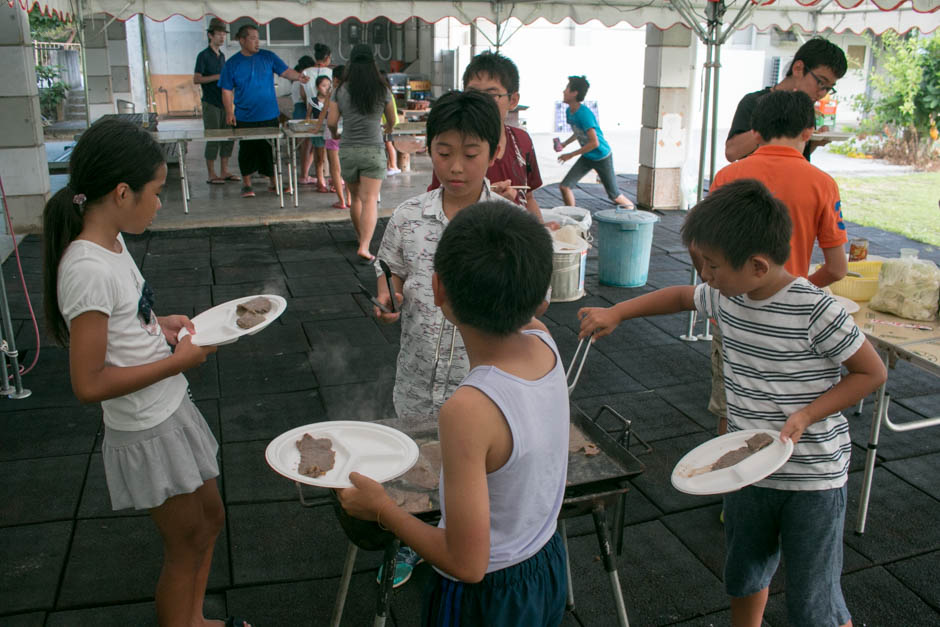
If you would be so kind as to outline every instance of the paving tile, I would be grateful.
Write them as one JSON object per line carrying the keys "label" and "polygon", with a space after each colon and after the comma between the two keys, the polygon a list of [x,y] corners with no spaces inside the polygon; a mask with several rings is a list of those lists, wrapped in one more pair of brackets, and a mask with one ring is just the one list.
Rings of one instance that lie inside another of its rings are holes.
{"label": "paving tile", "polygon": [[380,330],[377,322],[371,318],[357,318],[344,320],[328,320],[313,322],[304,322],[303,328],[311,346],[316,350],[346,346],[368,346],[372,345],[387,346],[388,342]]}
{"label": "paving tile", "polygon": [[[297,277],[288,279],[287,284],[293,297],[334,295],[339,294],[350,294],[357,290],[358,278],[350,271],[344,273],[326,276],[317,276]],[[366,287],[373,287],[374,283]]]}
{"label": "paving tile", "polygon": [[898,400],[935,394],[940,394],[940,378],[912,365],[900,359],[894,368],[888,370],[888,379],[887,392],[894,399]]}
{"label": "paving tile", "polygon": [[218,398],[220,393],[219,386],[219,362],[218,353],[209,355],[204,363],[183,373],[189,383],[190,390],[194,399],[198,400]]}
{"label": "paving tile", "polygon": [[339,260],[345,258],[333,242],[301,248],[293,247],[277,247],[277,257],[279,261],[285,263],[306,262],[314,264],[314,265],[323,260]]}
{"label": "paving tile", "polygon": [[254,294],[274,294],[287,298],[291,297],[285,279],[271,279],[273,280],[230,285],[212,285],[212,292],[213,305],[217,305],[234,299]]}
{"label": "paving tile", "polygon": [[210,231],[211,235],[211,246],[213,251],[219,249],[265,250],[273,248],[273,242],[266,227],[240,227],[224,228],[214,228]]}
{"label": "paving tile", "polygon": [[394,378],[396,360],[399,347],[394,345],[372,345],[363,347],[357,346],[338,346],[314,347],[310,354],[310,358],[317,380],[321,386],[330,386],[354,383],[362,383]]}
{"label": "paving tile", "polygon": [[270,225],[269,234],[272,242],[277,249],[288,248],[311,248],[332,242],[330,235],[330,230],[325,224],[284,223]]}
{"label": "paving tile", "polygon": [[[74,536],[57,602],[57,610],[99,604],[133,602],[152,599],[162,563],[162,542],[153,522],[147,517],[120,517],[80,520],[76,524]],[[224,528],[215,545],[208,585],[210,589],[229,585],[228,554],[226,550],[227,535]]]}
{"label": "paving tile", "polygon": [[249,363],[258,356],[271,355],[278,355],[289,353],[305,352],[309,350],[310,346],[303,328],[299,322],[289,320],[283,323],[279,321],[268,326],[258,334],[242,336],[234,343],[220,348],[220,353],[229,356],[237,356],[244,359]]}
{"label": "paving tile", "polygon": [[[631,489],[625,494],[624,515],[624,542],[629,542],[631,537],[629,531],[632,525],[656,519],[663,514],[657,507],[638,490]],[[596,531],[592,515],[587,514],[565,519],[568,537],[572,538],[587,535],[595,537]],[[614,524],[612,511],[608,509],[606,513],[608,524],[613,528]],[[612,540],[616,541],[613,535]]]}
{"label": "paving tile", "polygon": [[685,254],[670,255],[672,254],[651,254],[649,262],[649,271],[654,272],[674,272],[672,271],[684,272],[688,275],[691,264],[687,252],[683,251]]}
{"label": "paving tile", "polygon": [[631,483],[664,512],[671,513],[722,501],[720,496],[697,496],[681,493],[671,486],[670,480],[673,469],[680,459],[691,450],[711,438],[710,434],[702,432],[656,442],[653,446],[654,452],[640,458],[646,466],[644,473],[632,479]]}
{"label": "paving tile", "polygon": [[[646,318],[652,324],[665,332],[669,335],[677,338],[687,333],[688,328],[689,312],[682,312],[674,314],[653,316]],[[704,333],[705,321],[702,316],[696,316],[696,324],[693,330],[694,334],[699,334]]]}
{"label": "paving tile", "polygon": [[[69,627],[79,625],[93,625],[97,627],[124,627],[130,625],[137,627],[157,627],[156,608],[154,602],[144,602],[120,605],[112,605],[94,608],[61,611],[50,613],[46,627]],[[206,617],[215,617],[220,618],[226,616],[225,601],[223,594],[207,594],[203,606]]]}
{"label": "paving tile", "polygon": [[[912,627],[916,625],[937,625],[940,615],[881,567],[877,566],[843,576],[842,582],[843,593],[854,625],[903,625]],[[765,619],[773,625],[787,625],[784,598],[772,598],[765,612]]]}
{"label": "paving tile", "polygon": [[221,266],[215,266],[213,270],[216,285],[226,285],[251,284],[261,282],[284,281],[285,274],[280,263],[270,263],[261,265]]}
{"label": "paving tile", "polygon": [[[0,572],[0,589],[5,591],[0,597],[0,614],[5,614],[52,607],[56,597],[56,592],[66,555],[69,550],[69,543],[74,524],[71,520],[4,528],[0,528],[0,564],[4,565]],[[14,594],[5,592],[16,590]]]}
{"label": "paving tile", "polygon": [[[297,500],[287,502],[234,505],[229,506],[228,525],[231,535],[232,581],[237,586],[312,578],[338,577],[342,570],[348,543],[330,504],[303,509]],[[265,551],[259,551],[258,546],[265,546]]]}
{"label": "paving tile", "polygon": [[210,241],[208,237],[165,237],[164,232],[154,233],[150,239],[147,250],[149,254],[159,255],[163,256],[185,254],[193,252],[209,252],[210,246]]}
{"label": "paving tile", "polygon": [[607,353],[612,361],[634,379],[646,387],[652,389],[703,380],[709,380],[711,375],[710,360],[683,343],[638,348],[626,351]]}
{"label": "paving tile", "polygon": [[647,285],[656,289],[678,285],[690,285],[691,274],[688,268],[685,269],[671,270],[653,271],[648,274]]}
{"label": "paving tile", "polygon": [[307,296],[287,299],[287,308],[281,319],[284,323],[296,321],[303,322],[364,317],[364,312],[349,292],[339,294]]}
{"label": "paving tile", "polygon": [[229,397],[261,393],[270,394],[315,388],[318,384],[306,352],[298,352],[277,355],[265,354],[255,354],[250,361],[237,354],[218,353],[219,373],[222,397]]}
{"label": "paving tile", "polygon": [[39,611],[24,614],[10,615],[0,617],[0,624],[4,627],[44,627],[47,613]]}
{"label": "paving tile", "polygon": [[141,273],[146,277],[159,274],[168,273],[176,274],[177,272],[210,266],[210,255],[208,250],[190,250],[164,254],[160,254],[150,251],[143,257],[143,263],[140,267]]}
{"label": "paving tile", "polygon": [[[601,406],[607,405],[632,422],[634,432],[648,442],[694,433],[701,432],[701,427],[678,410],[664,401],[652,391],[592,397],[578,404],[588,415],[593,417]],[[601,426],[617,436],[623,431],[623,425],[606,412],[600,420]]]}
{"label": "paving tile", "polygon": [[[889,461],[940,452],[940,428],[936,427],[903,432],[895,432],[882,425],[880,431],[877,452],[878,458]],[[844,412],[850,423],[850,435],[853,442],[865,451],[870,437],[871,424],[875,403],[866,401],[861,415],[856,417],[851,409]],[[923,416],[892,400],[889,410],[889,416],[894,423],[902,423],[922,419]]]}
{"label": "paving tile", "polygon": [[[268,439],[246,442],[232,442],[227,444],[222,452],[222,467],[226,483],[225,500],[227,504],[244,503],[260,503],[272,501],[299,501],[298,491],[294,482],[276,473],[265,461],[265,450],[269,443]],[[303,486],[305,500],[309,502],[323,502],[330,497],[327,489]]]}
{"label": "paving tile", "polygon": [[207,262],[204,266],[188,266],[168,271],[163,271],[156,273],[149,273],[144,275],[147,281],[155,291],[167,287],[208,285],[213,284],[212,268]]}
{"label": "paving tile", "polygon": [[331,258],[317,260],[314,264],[308,261],[287,262],[281,263],[286,273],[287,277],[292,278],[312,276],[327,276],[339,274],[345,274],[349,272],[351,268],[350,263],[344,259]]}
{"label": "paving tile", "polygon": [[940,551],[936,550],[926,554],[894,562],[885,566],[891,574],[919,596],[936,610],[940,611],[940,586],[937,586],[936,575],[940,566]]}
{"label": "paving tile", "polygon": [[577,314],[578,310],[584,307],[608,307],[609,303],[600,297],[592,296],[586,296],[576,301],[570,302],[552,302],[544,315],[558,324],[566,326],[572,329],[579,329],[580,326]]}
{"label": "paving tile", "polygon": [[940,452],[921,456],[889,462],[883,465],[894,474],[940,501],[940,481],[938,481],[938,470],[940,470]]}
{"label": "paving tile", "polygon": [[220,410],[222,437],[224,443],[255,440],[269,441],[278,435],[292,428],[306,424],[323,421],[326,417],[319,389],[277,394],[265,394],[255,393],[250,395],[224,398],[220,401]]}
{"label": "paving tile", "polygon": [[[853,533],[845,533],[845,542],[863,555],[877,563],[913,556],[940,546],[940,527],[935,523],[940,517],[940,503],[886,470],[877,467],[874,474],[865,533],[860,536]],[[858,515],[858,505],[861,486],[862,473],[856,472],[849,475],[846,528],[854,531]]]}
{"label": "paving tile", "polygon": [[88,454],[63,457],[23,460],[0,462],[0,476],[4,477],[0,485],[0,525],[9,526],[68,519],[73,516],[79,500],[88,460]]}
{"label": "paving tile", "polygon": [[[630,526],[623,555],[618,561],[618,570],[628,616],[633,625],[666,624],[727,607],[727,602],[720,582],[659,520]],[[596,537],[584,536],[569,541],[569,547],[576,608],[584,624],[597,625],[615,625],[613,598],[603,570],[603,564],[595,558],[599,553]],[[681,590],[683,594],[668,594],[663,591]]]}
{"label": "paving tile", "polygon": [[588,295],[602,298],[610,304],[615,304],[653,291],[653,288],[649,286],[634,288],[627,288],[604,285],[599,282],[597,275],[585,278],[585,288]]}
{"label": "paving tile", "polygon": [[214,247],[211,254],[211,263],[215,268],[229,266],[251,268],[258,266],[275,265],[280,261],[273,247],[269,248],[250,249],[236,248]]}
{"label": "paving tile", "polygon": [[18,413],[34,409],[51,407],[68,408],[69,412],[78,411],[81,407],[72,390],[68,367],[68,349],[51,346],[43,346],[41,359],[35,370],[23,377],[23,386],[33,392],[29,397],[22,399],[5,399],[0,405],[0,414],[7,412]]}
{"label": "paving tile", "polygon": [[328,386],[320,388],[327,414],[329,420],[361,420],[369,421],[396,417],[392,396],[394,385],[394,379],[383,379],[373,382]]}
{"label": "paving tile", "polygon": [[656,388],[655,393],[668,403],[679,410],[686,416],[692,420],[708,433],[716,433],[717,425],[717,417],[707,409],[711,388],[711,383],[710,379],[706,381],[696,381],[672,386]]}
{"label": "paving tile", "polygon": [[[101,421],[102,414],[99,406],[77,406],[2,412],[0,416],[0,460],[6,460],[47,457],[91,452],[94,446],[96,437]],[[4,400],[0,406],[7,406],[21,401]]]}
{"label": "paving tile", "polygon": [[[303,625],[330,625],[335,597],[339,587],[339,577],[334,578],[241,587],[228,590],[226,596],[229,614],[246,618],[253,627],[267,627],[298,624],[298,617],[303,617]],[[374,616],[376,586],[373,573],[353,575],[343,615],[342,625],[372,625]],[[392,597],[393,607],[400,593],[394,590]],[[388,621],[389,626],[404,624]],[[405,588],[413,587],[413,583],[409,582]]]}
{"label": "paving tile", "polygon": [[212,306],[211,287],[207,285],[198,286],[164,287],[155,292],[155,308],[162,315],[181,313],[192,317]]}
{"label": "paving tile", "polygon": [[[900,398],[896,399],[892,397],[892,402],[895,402],[916,413],[924,417],[932,417],[937,415],[940,410],[940,393],[919,396]],[[925,434],[922,430],[920,433]]]}

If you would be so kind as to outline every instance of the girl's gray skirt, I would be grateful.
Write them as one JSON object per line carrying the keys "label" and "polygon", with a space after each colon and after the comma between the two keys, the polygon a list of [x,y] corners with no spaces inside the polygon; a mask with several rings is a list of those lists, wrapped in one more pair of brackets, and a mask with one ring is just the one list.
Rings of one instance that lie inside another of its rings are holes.
{"label": "girl's gray skirt", "polygon": [[107,483],[113,510],[119,510],[133,507],[138,510],[155,508],[173,496],[192,493],[207,481],[219,475],[217,458],[218,444],[202,415],[186,394],[176,411],[160,424],[142,431],[120,431],[106,427],[102,448]]}

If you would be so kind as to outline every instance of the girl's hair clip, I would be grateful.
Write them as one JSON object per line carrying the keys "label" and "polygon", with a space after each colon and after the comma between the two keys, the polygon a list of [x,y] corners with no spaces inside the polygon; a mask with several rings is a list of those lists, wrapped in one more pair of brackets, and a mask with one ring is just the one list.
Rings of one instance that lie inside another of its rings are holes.
{"label": "girl's hair clip", "polygon": [[78,193],[73,196],[73,203],[82,207],[83,207],[87,199],[84,194]]}

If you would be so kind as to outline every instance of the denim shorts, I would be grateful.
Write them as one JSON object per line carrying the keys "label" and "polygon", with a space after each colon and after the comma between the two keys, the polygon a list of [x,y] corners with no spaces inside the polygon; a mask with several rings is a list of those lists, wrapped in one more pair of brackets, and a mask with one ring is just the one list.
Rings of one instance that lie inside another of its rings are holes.
{"label": "denim shorts", "polygon": [[357,183],[361,177],[380,180],[385,180],[387,171],[385,146],[355,145],[346,146],[341,144],[339,152],[340,164],[343,180],[349,183]]}
{"label": "denim shorts", "polygon": [[749,596],[769,586],[782,554],[786,567],[785,593],[789,625],[793,627],[838,627],[851,619],[843,597],[840,581],[843,561],[843,532],[846,503],[846,486],[828,490],[788,491],[751,486],[724,496],[725,531],[727,548],[724,578],[727,593],[733,597]]}

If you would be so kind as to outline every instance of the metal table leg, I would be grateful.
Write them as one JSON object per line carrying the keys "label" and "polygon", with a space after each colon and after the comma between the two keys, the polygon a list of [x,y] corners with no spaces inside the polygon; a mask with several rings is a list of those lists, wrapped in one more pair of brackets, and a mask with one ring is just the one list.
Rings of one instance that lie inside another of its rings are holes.
{"label": "metal table leg", "polygon": [[396,538],[386,545],[384,553],[383,566],[383,575],[377,599],[376,610],[373,627],[384,627],[388,614],[390,594],[392,590],[392,586],[394,579],[396,556],[401,544],[400,540]]}
{"label": "metal table leg", "polygon": [[859,505],[858,518],[856,529],[857,534],[864,534],[871,487],[876,460],[877,444],[878,444],[883,413],[886,413],[888,398],[886,394],[886,388],[887,382],[885,381],[878,390],[873,414],[869,441],[867,447],[865,467]]}
{"label": "metal table leg", "polygon": [[596,503],[592,510],[592,514],[600,549],[601,556],[611,584],[618,620],[620,627],[629,627],[628,619],[617,570],[615,558],[611,549],[610,537],[606,522],[604,503]]}
{"label": "metal table leg", "polygon": [[567,582],[567,590],[566,611],[572,611],[575,609],[573,586],[570,563],[570,556],[566,528],[566,522],[560,519],[559,523],[560,531],[565,551],[565,566]]}
{"label": "metal table leg", "polygon": [[[691,342],[696,341],[700,338],[694,334],[694,329],[697,317],[697,313],[694,309],[688,312],[688,324],[686,333],[680,336],[680,340]],[[690,285],[695,286],[698,282],[698,275],[694,265],[691,269],[691,274]],[[707,328],[706,330],[706,335],[709,335]]]}
{"label": "metal table leg", "polygon": [[282,164],[280,152],[280,138],[275,138],[274,142],[275,170],[275,176],[279,199],[279,204],[280,208],[284,208],[284,189],[283,181]]}
{"label": "metal table leg", "polygon": [[184,213],[188,215],[188,203],[190,195],[185,163],[185,140],[180,140],[177,142],[179,157],[181,187],[184,209]]}
{"label": "metal table leg", "polygon": [[294,195],[294,206],[295,208],[299,207],[299,195],[300,189],[297,150],[297,141],[295,136],[291,136],[290,143],[291,148],[289,153],[293,166],[293,176],[292,187]]}
{"label": "metal table leg", "polygon": [[331,627],[339,627],[345,603],[358,550],[357,546],[350,541],[348,547],[339,589],[335,600],[333,612],[330,624]]}

